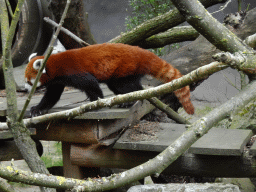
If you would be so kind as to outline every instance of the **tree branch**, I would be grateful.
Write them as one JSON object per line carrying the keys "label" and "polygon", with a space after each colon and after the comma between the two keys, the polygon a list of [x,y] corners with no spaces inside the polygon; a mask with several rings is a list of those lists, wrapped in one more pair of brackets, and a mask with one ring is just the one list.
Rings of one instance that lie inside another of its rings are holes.
{"label": "tree branch", "polygon": [[150,101],[149,102],[160,110],[167,114],[168,117],[181,124],[192,124],[189,121],[181,116],[172,109],[169,106],[162,102],[158,99],[155,97],[153,97],[146,100]]}
{"label": "tree branch", "polygon": [[[16,87],[14,78],[13,73],[13,67],[11,57],[11,50],[12,40],[14,36],[15,32],[16,26],[18,22],[20,14],[24,0],[19,0],[17,4],[15,12],[12,19],[10,29],[8,29],[9,25],[9,20],[6,21],[7,16],[4,16],[4,12],[2,10],[1,19],[2,38],[3,44],[2,42],[3,48],[3,68],[6,88],[7,104],[7,113],[8,115],[7,120],[7,124],[13,136],[15,143],[19,149],[23,157],[32,171],[44,173],[49,173],[45,166],[43,162],[38,155],[34,141],[31,139],[29,130],[24,126],[23,122],[17,122],[18,116],[17,102],[16,93]],[[41,191],[55,191],[52,189],[41,188]],[[5,6],[4,0],[1,0],[0,5]],[[1,7],[2,9],[7,11],[6,7]]]}
{"label": "tree branch", "polygon": [[[165,31],[184,22],[186,20],[185,19],[176,8],[175,8],[164,14],[146,21],[140,25],[128,32],[120,35],[109,41],[111,43],[121,43],[133,45],[137,45],[140,41],[145,39],[151,36]],[[207,0],[201,0],[202,4],[206,7],[208,7],[218,3],[223,3],[227,1],[228,0],[220,0],[222,1],[214,0],[209,1]]]}
{"label": "tree branch", "polygon": [[11,6],[9,0],[5,0],[6,3],[8,8],[9,13],[11,17],[12,18],[13,18],[13,14]]}
{"label": "tree branch", "polygon": [[[82,46],[88,46],[91,45],[87,43],[73,33],[71,32],[67,29],[61,26],[60,30],[72,38]],[[46,18],[45,16],[44,21],[50,24],[55,27],[59,27],[59,24],[58,24],[49,18],[47,16]]]}
{"label": "tree branch", "polygon": [[139,46],[146,49],[152,48],[156,48],[163,47],[170,44],[186,41],[191,41],[196,39],[199,35],[199,33],[194,29],[190,26],[184,26],[180,27],[175,27],[166,31],[167,32],[160,33],[152,36],[146,39],[139,42],[138,45]]}
{"label": "tree branch", "polygon": [[227,29],[224,25],[220,23],[209,14],[209,13],[199,1],[195,0],[185,1],[187,0],[172,0],[173,4],[178,8],[180,12],[190,25],[193,27],[209,41],[219,49],[223,51],[227,51],[233,53],[239,51],[248,52],[252,52],[252,50],[245,46],[239,38]]}
{"label": "tree branch", "polygon": [[245,43],[249,46],[253,48],[256,47],[256,34],[254,34],[252,35],[247,37],[244,41],[244,43]]}
{"label": "tree branch", "polygon": [[233,54],[232,54],[228,52],[223,52],[221,53],[216,54],[212,57],[217,61],[222,62],[228,65],[233,68],[235,68],[248,74],[249,75],[255,75],[256,73],[256,68],[255,64],[256,60],[255,56],[253,53],[251,54],[241,52],[237,52]]}
{"label": "tree branch", "polygon": [[7,181],[1,178],[0,179],[0,190],[4,192],[15,192],[15,189],[14,191],[13,186],[8,183],[7,182]]}

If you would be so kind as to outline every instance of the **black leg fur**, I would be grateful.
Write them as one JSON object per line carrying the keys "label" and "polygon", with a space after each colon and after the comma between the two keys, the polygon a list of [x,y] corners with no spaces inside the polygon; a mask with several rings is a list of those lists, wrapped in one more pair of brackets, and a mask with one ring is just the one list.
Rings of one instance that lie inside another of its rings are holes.
{"label": "black leg fur", "polygon": [[[106,83],[111,91],[113,91],[116,95],[120,94],[124,94],[140,90],[144,89],[143,88],[140,83],[140,78],[141,80],[142,75],[134,75],[130,76],[121,78],[116,78],[118,79],[113,78],[110,80],[106,82]],[[120,107],[124,108],[132,106],[135,102],[131,102],[129,103],[124,103],[119,106]]]}
{"label": "black leg fur", "polygon": [[103,94],[101,88],[99,87],[99,83],[97,79],[92,75],[89,73],[80,73],[82,74],[71,75],[68,77],[68,81],[67,83],[68,85],[81,90],[82,91],[84,91],[87,95],[89,97],[90,101],[94,101],[98,99],[99,98],[103,98]]}
{"label": "black leg fur", "polygon": [[31,108],[30,112],[32,117],[34,116],[38,116],[42,114],[46,111],[53,107],[59,100],[63,91],[65,86],[61,84],[51,84],[47,86],[46,91],[42,99],[38,105]]}
{"label": "black leg fur", "polygon": [[106,83],[111,91],[113,91],[116,95],[119,94],[124,94],[136,91],[141,90],[143,89],[140,83],[140,78],[141,80],[142,75],[131,75],[131,76],[120,78],[113,78],[110,80],[106,82]]}

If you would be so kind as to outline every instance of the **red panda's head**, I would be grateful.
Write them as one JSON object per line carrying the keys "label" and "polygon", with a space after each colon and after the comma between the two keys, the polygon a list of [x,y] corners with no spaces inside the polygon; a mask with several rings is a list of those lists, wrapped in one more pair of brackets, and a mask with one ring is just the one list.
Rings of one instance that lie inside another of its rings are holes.
{"label": "red panda's head", "polygon": [[[42,64],[42,63],[44,56],[38,56],[33,58],[29,61],[29,62],[26,68],[25,73],[25,89],[28,89],[26,90],[31,91],[32,87],[34,83],[38,72]],[[43,86],[48,80],[48,79],[45,68],[40,79],[38,83],[37,82],[37,87]]]}

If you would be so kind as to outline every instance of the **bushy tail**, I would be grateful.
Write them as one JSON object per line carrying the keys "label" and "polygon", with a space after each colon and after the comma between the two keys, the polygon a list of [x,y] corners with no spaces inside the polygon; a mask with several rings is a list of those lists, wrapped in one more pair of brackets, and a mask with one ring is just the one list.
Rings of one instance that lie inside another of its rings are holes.
{"label": "bushy tail", "polygon": [[[175,79],[177,79],[183,76],[178,69],[174,68],[174,67],[163,60],[162,59],[162,63],[159,65],[159,61],[157,69],[153,70],[153,68],[151,71],[153,76],[165,82],[169,82]],[[175,91],[174,92],[179,101],[182,105],[187,113],[190,114],[194,114],[194,107],[190,99],[190,90],[189,86],[186,86],[182,88]],[[160,66],[161,64],[163,65],[161,66]],[[151,65],[154,66],[156,65]]]}

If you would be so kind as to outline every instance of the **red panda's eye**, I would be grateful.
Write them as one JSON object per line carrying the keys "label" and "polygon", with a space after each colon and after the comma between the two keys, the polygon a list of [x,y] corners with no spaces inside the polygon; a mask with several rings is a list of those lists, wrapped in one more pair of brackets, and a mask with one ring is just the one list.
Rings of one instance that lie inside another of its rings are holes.
{"label": "red panda's eye", "polygon": [[30,81],[26,82],[31,86],[33,86],[33,85]]}

